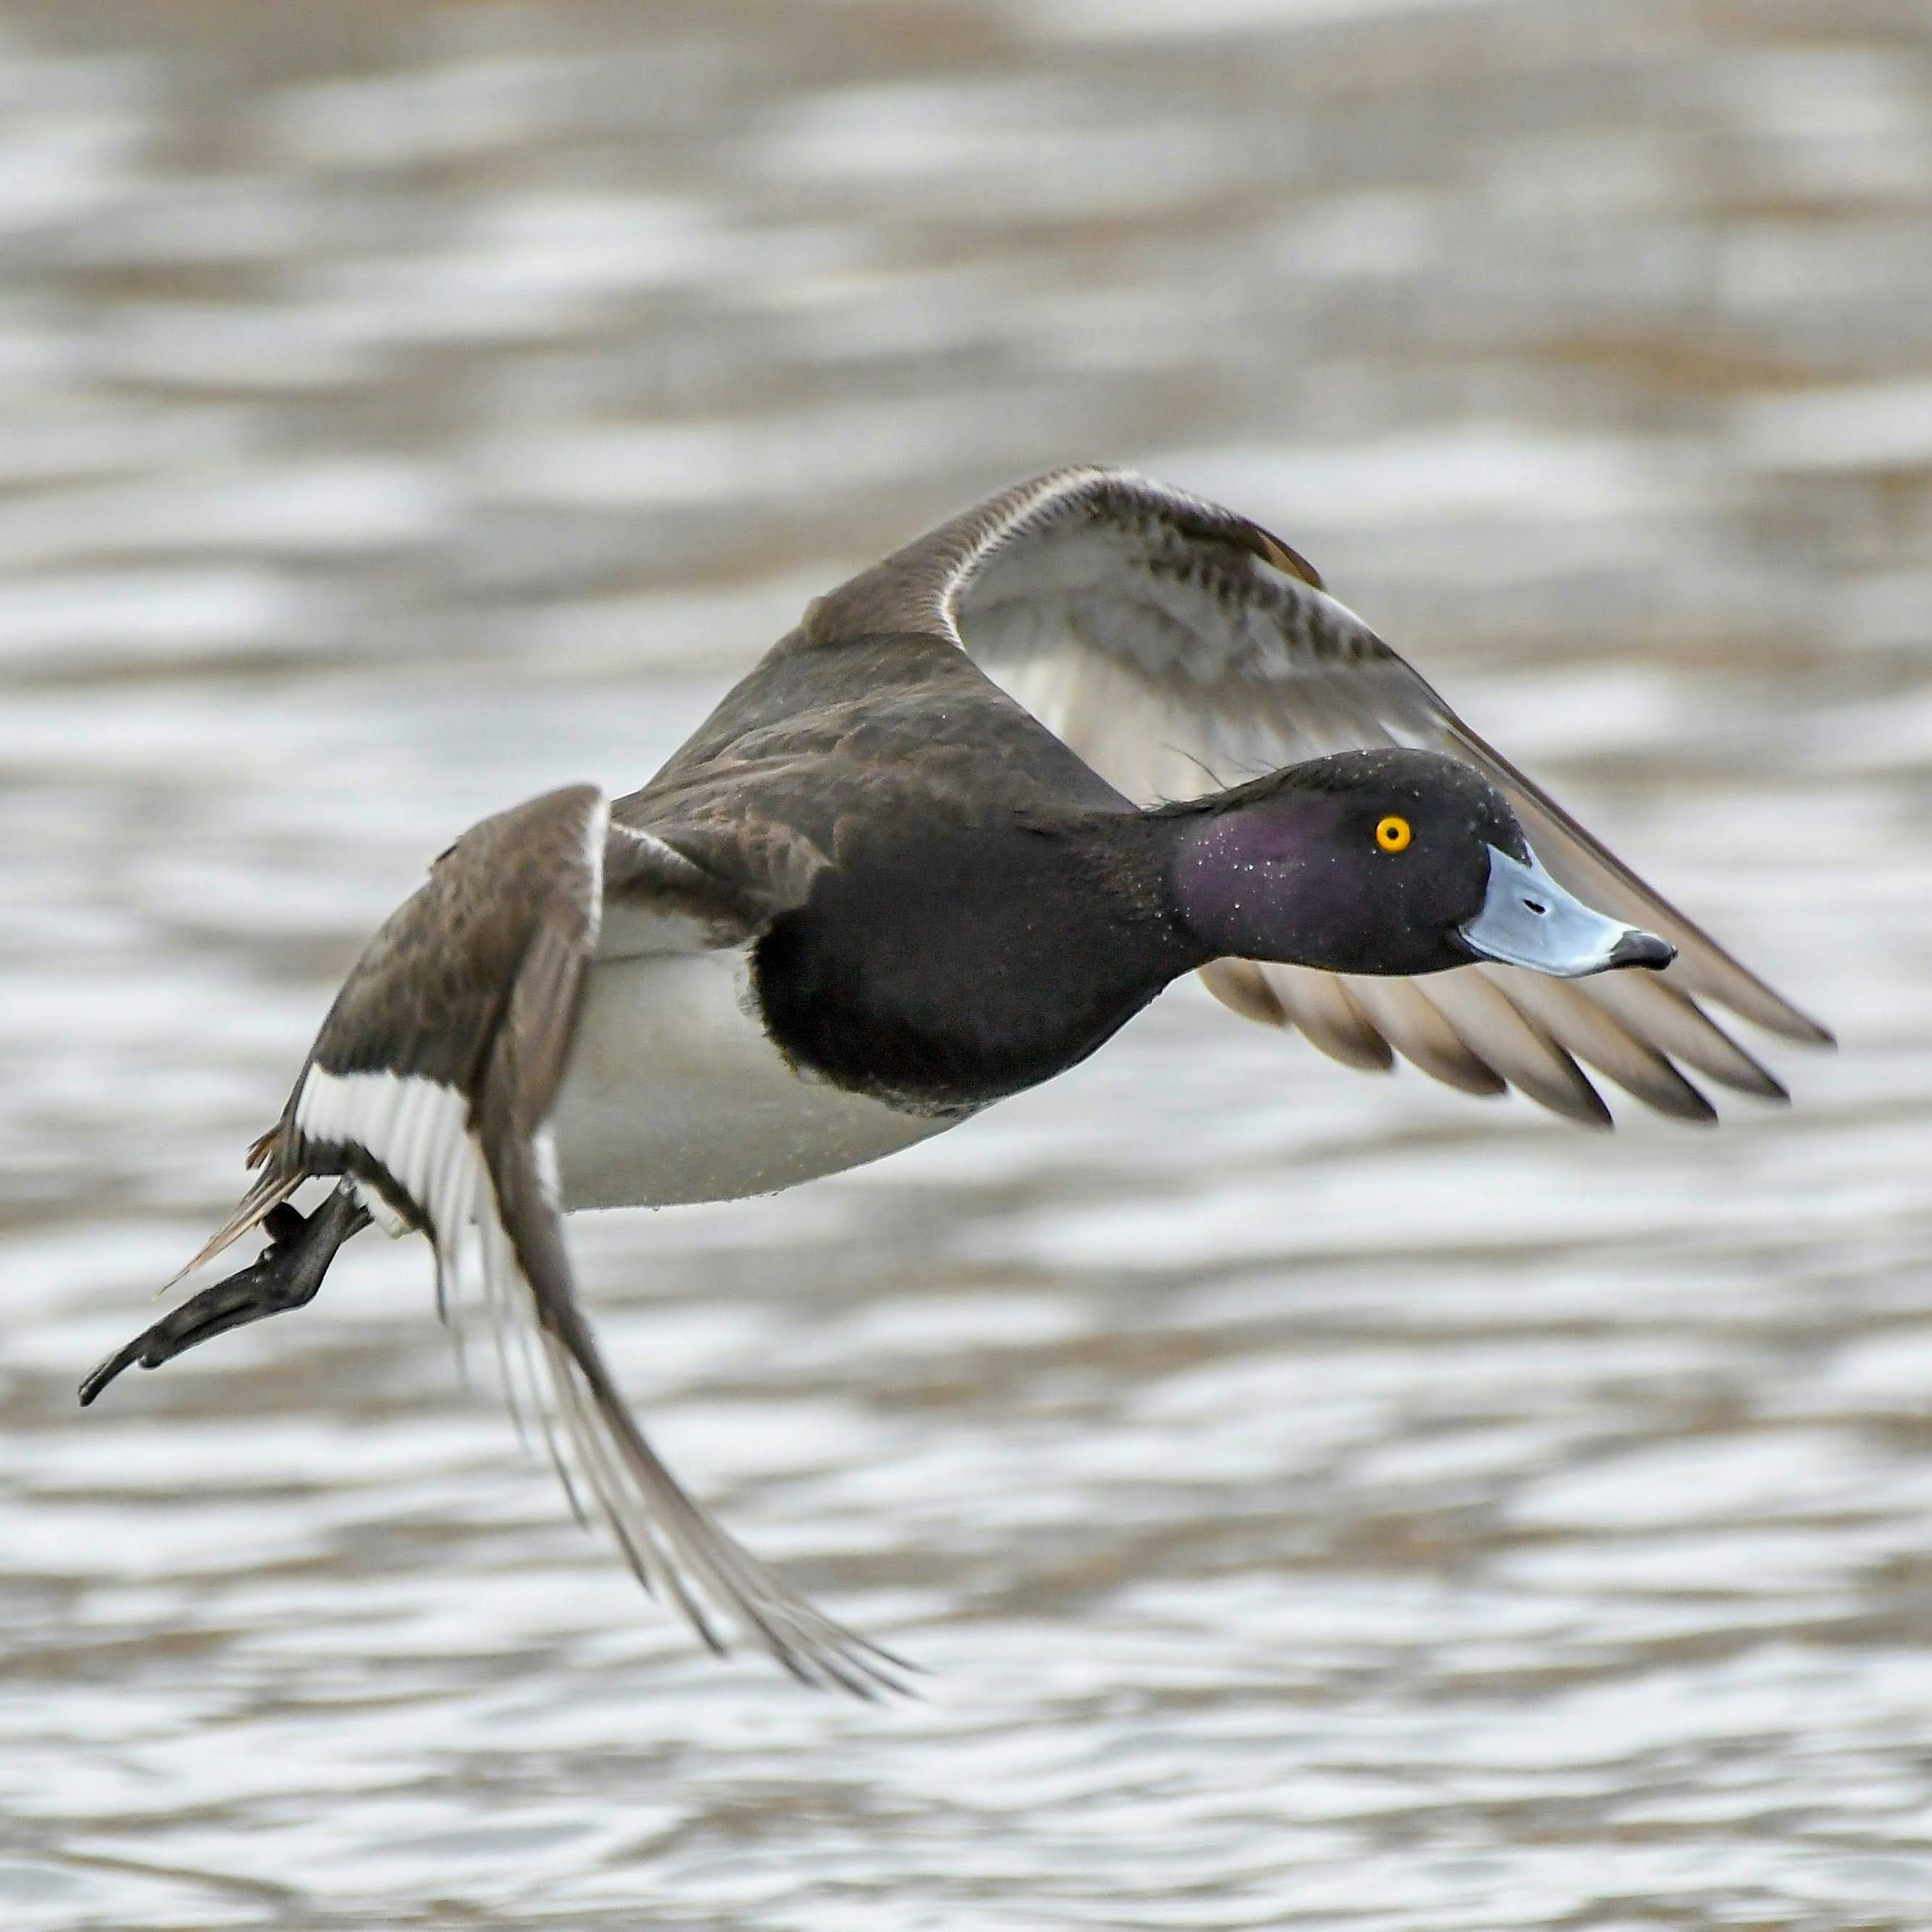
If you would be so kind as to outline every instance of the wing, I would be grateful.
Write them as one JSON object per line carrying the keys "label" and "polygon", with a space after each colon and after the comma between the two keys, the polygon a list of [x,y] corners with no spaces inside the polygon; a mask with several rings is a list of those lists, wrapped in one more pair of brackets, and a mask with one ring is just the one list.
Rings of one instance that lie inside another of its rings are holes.
{"label": "wing", "polygon": [[351,1174],[383,1219],[426,1233],[436,1250],[439,1304],[458,1332],[466,1300],[481,1297],[512,1407],[534,1411],[580,1518],[588,1494],[647,1589],[676,1604],[712,1649],[724,1649],[716,1618],[729,1617],[796,1676],[868,1694],[899,1686],[896,1660],[825,1618],[767,1572],[692,1501],[652,1450],[629,1412],[578,1303],[564,1241],[548,1120],[566,1072],[585,981],[607,915],[625,951],[683,951],[742,941],[778,903],[758,878],[730,884],[715,832],[708,863],[662,831],[615,824],[602,793],[581,785],[552,793],[478,824],[442,856],[424,885],[381,929],[346,981],[325,1022],[280,1126],[260,1149],[268,1196],[310,1174]]}
{"label": "wing", "polygon": [[1400,744],[1447,753],[1478,767],[1510,798],[1538,853],[1558,880],[1592,904],[1667,937],[1679,950],[1669,970],[1562,982],[1490,964],[1416,980],[1379,979],[1232,959],[1215,962],[1202,976],[1220,999],[1249,1018],[1298,1027],[1318,1046],[1348,1065],[1385,1070],[1397,1052],[1438,1079],[1478,1094],[1514,1086],[1570,1118],[1608,1126],[1609,1111],[1578,1061],[1588,1063],[1658,1111],[1690,1120],[1714,1118],[1714,1110],[1677,1064],[1744,1093],[1783,1100],[1780,1082],[1714,1022],[1700,1001],[1720,1004],[1778,1035],[1820,1043],[1831,1036],[1650,888],[1564,809],[1467,726],[1404,660],[1323,589],[1316,571],[1278,538],[1232,512],[1124,471],[1087,468],[1058,472],[1003,493],[931,532],[814,606],[808,625],[825,633],[910,626],[944,634],[1123,793],[1142,803],[1196,796],[1296,761],[1345,748]]}

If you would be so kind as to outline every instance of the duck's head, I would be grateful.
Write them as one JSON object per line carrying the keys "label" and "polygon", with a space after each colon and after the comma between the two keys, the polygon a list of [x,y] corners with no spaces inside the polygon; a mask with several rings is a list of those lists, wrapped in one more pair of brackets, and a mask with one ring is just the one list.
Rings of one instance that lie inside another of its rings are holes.
{"label": "duck's head", "polygon": [[1432,752],[1396,748],[1342,753],[1310,761],[1168,813],[1180,820],[1172,876],[1174,904],[1185,926],[1212,954],[1302,964],[1336,972],[1411,976],[1485,960],[1504,962],[1558,977],[1578,977],[1618,967],[1668,965],[1675,949],[1662,938],[1594,911],[1558,884],[1538,861],[1504,794],[1471,767]]}

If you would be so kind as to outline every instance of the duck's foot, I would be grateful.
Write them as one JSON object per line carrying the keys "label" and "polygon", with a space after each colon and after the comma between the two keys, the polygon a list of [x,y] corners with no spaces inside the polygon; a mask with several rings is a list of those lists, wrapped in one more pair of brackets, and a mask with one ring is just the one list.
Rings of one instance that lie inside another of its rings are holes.
{"label": "duck's foot", "polygon": [[308,1303],[316,1292],[335,1254],[346,1241],[368,1223],[370,1216],[345,1184],[307,1216],[285,1202],[270,1210],[263,1223],[270,1242],[250,1266],[191,1297],[95,1368],[80,1385],[80,1403],[88,1406],[122,1371],[133,1365],[152,1369],[214,1336]]}

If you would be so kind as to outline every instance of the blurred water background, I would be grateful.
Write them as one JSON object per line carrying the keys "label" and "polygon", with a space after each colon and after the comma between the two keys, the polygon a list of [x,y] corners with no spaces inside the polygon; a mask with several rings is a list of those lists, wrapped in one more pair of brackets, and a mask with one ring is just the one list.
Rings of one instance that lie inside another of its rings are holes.
{"label": "blurred water background", "polygon": [[[1916,0],[682,0],[518,6],[10,0],[0,26],[0,1912],[8,1928],[1120,1928],[1923,1927],[1932,1915],[1932,21]],[[674,1466],[794,1580],[935,1671],[926,1702],[881,1712],[800,1693],[754,1659],[719,1666],[646,1606],[448,1354],[420,1246],[358,1243],[313,1307],[124,1383],[83,1418],[73,1388],[222,1212],[360,941],[466,822],[554,783],[638,784],[812,593],[987,488],[1078,458],[1128,460],[1276,526],[1456,700],[1654,879],[1844,1035],[1837,1057],[1780,1053],[1794,1108],[1736,1107],[1714,1136],[1631,1117],[1613,1139],[1400,1076],[1365,1080],[1177,988],[1086,1069],[894,1162],[763,1203],[574,1222],[580,1270],[623,1378]]]}

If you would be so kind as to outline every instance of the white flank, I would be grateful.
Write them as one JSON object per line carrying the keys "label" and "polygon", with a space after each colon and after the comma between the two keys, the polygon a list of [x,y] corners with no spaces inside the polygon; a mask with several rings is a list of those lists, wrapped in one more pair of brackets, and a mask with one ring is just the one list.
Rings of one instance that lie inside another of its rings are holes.
{"label": "white flank", "polygon": [[553,1114],[564,1205],[572,1209],[731,1199],[768,1192],[880,1158],[954,1125],[959,1117],[914,1114],[796,1072],[775,1047],[756,1012],[747,952],[743,950],[600,961],[591,971],[571,1060]]}

